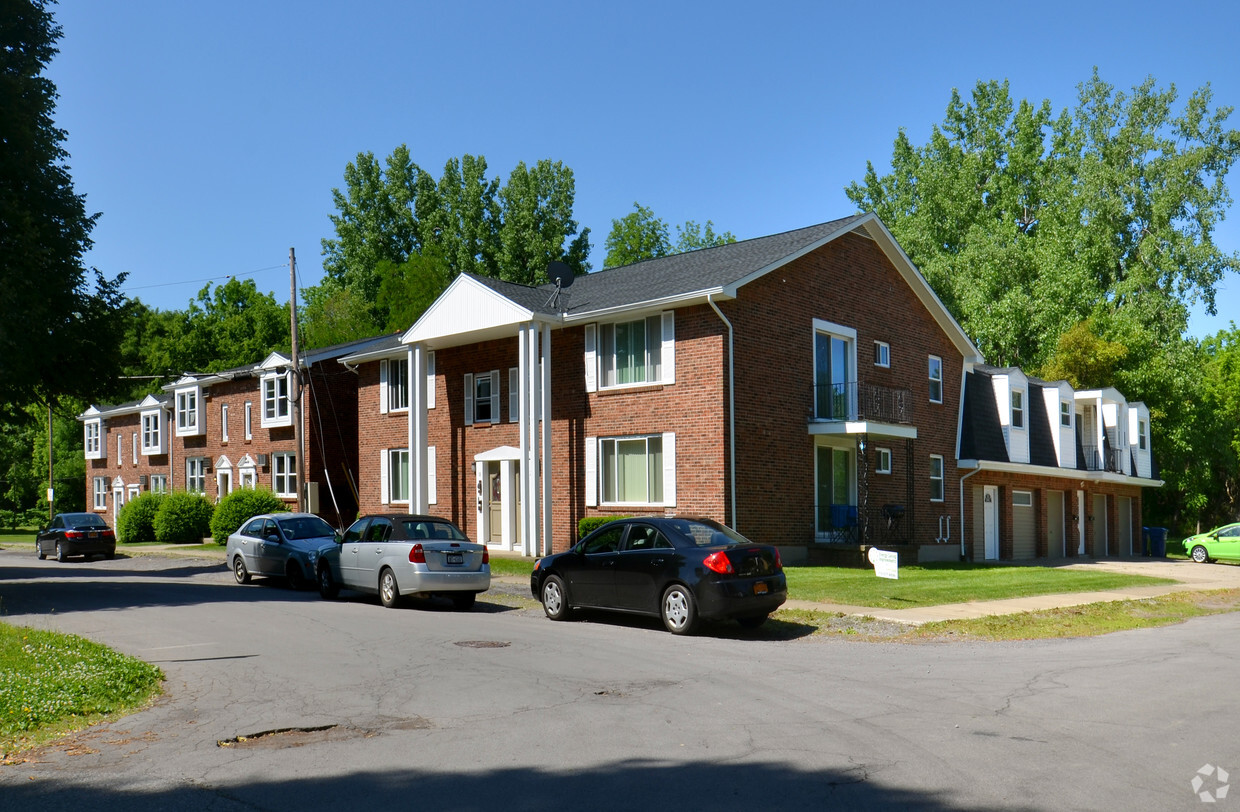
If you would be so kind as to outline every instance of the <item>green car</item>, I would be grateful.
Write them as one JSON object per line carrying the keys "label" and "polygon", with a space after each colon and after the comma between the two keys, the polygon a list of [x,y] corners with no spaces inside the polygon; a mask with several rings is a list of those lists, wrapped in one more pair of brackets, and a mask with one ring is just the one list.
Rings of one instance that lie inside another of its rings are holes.
{"label": "green car", "polygon": [[1240,523],[1233,523],[1199,534],[1186,538],[1183,543],[1185,551],[1198,563],[1205,563],[1216,560],[1240,560]]}

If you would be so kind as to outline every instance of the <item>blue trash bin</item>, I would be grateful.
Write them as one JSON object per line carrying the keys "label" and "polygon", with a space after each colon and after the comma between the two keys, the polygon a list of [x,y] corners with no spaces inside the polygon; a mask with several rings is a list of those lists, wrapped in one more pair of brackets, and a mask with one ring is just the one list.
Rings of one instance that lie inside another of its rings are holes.
{"label": "blue trash bin", "polygon": [[1168,529],[1164,527],[1149,527],[1150,534],[1151,546],[1150,553],[1151,557],[1162,558],[1166,558],[1166,540]]}
{"label": "blue trash bin", "polygon": [[1142,552],[1143,556],[1148,557],[1151,555],[1151,528],[1148,526],[1143,526],[1142,530],[1143,542]]}

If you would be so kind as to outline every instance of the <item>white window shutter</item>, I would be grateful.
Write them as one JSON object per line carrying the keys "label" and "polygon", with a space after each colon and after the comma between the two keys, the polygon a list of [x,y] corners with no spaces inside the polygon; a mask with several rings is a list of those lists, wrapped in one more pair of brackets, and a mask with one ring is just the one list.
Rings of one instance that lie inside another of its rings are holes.
{"label": "white window shutter", "polygon": [[499,370],[494,370],[490,373],[491,377],[491,420],[492,424],[501,422],[500,409],[501,398],[500,393],[500,374]]}
{"label": "white window shutter", "polygon": [[520,401],[519,371],[519,367],[511,367],[509,371],[509,422],[518,422]]}
{"label": "white window shutter", "polygon": [[426,397],[427,409],[435,408],[435,351],[428,351],[426,354],[426,372],[427,376],[426,387]]}
{"label": "white window shutter", "polygon": [[389,463],[389,449],[384,449],[380,451],[381,456],[380,465],[380,504],[389,504],[389,484],[390,480]]}
{"label": "white window shutter", "polygon": [[662,382],[667,384],[675,383],[675,355],[674,324],[674,311],[664,311],[662,315],[662,345],[661,352],[662,374]]}
{"label": "white window shutter", "polygon": [[436,446],[427,446],[427,460],[426,471],[428,487],[428,504],[437,504],[437,498],[436,451]]}
{"label": "white window shutter", "polygon": [[597,438],[593,437],[585,437],[585,504],[592,507],[598,505],[597,491],[598,487],[597,466],[598,447]]}
{"label": "white window shutter", "polygon": [[473,425],[474,405],[474,377],[472,373],[468,373],[464,375],[464,404],[465,410],[464,421],[464,425]]}
{"label": "white window shutter", "polygon": [[586,392],[597,392],[597,324],[587,324],[584,329],[584,363]]}
{"label": "white window shutter", "polygon": [[389,360],[381,360],[379,363],[379,370],[380,382],[379,391],[380,400],[379,409],[381,414],[388,414],[388,406],[389,400],[388,396],[389,376]]}
{"label": "white window shutter", "polygon": [[665,432],[662,439],[663,449],[663,505],[668,506],[676,506],[676,459],[675,432]]}

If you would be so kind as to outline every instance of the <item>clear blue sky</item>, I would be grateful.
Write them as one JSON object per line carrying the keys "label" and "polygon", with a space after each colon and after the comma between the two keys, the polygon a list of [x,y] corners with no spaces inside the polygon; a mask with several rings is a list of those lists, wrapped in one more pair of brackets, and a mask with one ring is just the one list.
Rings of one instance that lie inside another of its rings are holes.
{"label": "clear blue sky", "polygon": [[[406,142],[416,163],[438,177],[446,160],[467,153],[486,156],[491,174],[505,178],[518,161],[560,160],[576,173],[576,219],[591,228],[596,270],[610,224],[640,201],[673,226],[693,218],[747,239],[825,221],[854,211],[842,190],[872,162],[885,171],[898,127],[920,145],[943,115],[953,87],[967,94],[978,80],[1009,79],[1016,98],[1049,99],[1056,111],[1075,105],[1076,86],[1098,65],[1103,80],[1125,90],[1152,76],[1186,94],[1209,82],[1217,105],[1240,106],[1240,8],[1233,2],[1026,3],[632,2],[626,3],[412,2],[408,0],[280,1],[68,0],[52,8],[65,33],[48,73],[60,90],[56,121],[68,134],[71,173],[91,212],[102,212],[88,263],[110,275],[128,271],[127,292],[158,308],[183,308],[207,280],[235,273],[286,302],[288,250],[295,247],[303,285],[321,279],[321,238],[331,236],[331,188],[342,186],[344,166],[364,150],[382,158]],[[1220,284],[1217,318],[1194,316],[1189,332],[1204,336],[1240,319],[1240,281],[1232,276]],[[1215,240],[1227,252],[1240,251],[1240,209],[1233,207]],[[1240,191],[1240,170],[1235,170],[1229,187]]]}

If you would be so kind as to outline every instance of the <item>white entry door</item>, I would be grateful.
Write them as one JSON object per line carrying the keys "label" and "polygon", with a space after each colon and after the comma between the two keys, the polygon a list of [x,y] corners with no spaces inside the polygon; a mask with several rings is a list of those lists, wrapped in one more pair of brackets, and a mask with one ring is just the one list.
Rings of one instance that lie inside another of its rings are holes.
{"label": "white entry door", "polygon": [[983,493],[984,556],[986,560],[997,560],[999,556],[998,527],[998,486],[983,486]]}

